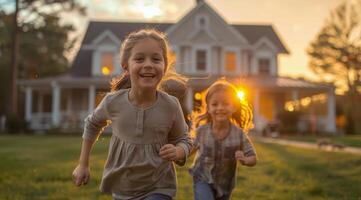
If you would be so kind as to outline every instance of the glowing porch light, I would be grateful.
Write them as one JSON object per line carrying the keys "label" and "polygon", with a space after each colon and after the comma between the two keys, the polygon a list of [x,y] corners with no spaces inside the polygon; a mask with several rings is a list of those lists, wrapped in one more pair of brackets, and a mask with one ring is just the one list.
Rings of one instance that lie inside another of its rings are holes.
{"label": "glowing porch light", "polygon": [[308,106],[311,102],[311,98],[310,97],[306,97],[306,98],[301,99],[301,105],[304,107]]}
{"label": "glowing porch light", "polygon": [[197,92],[196,94],[195,92],[194,98],[197,100],[201,100],[202,96],[201,94]]}
{"label": "glowing porch light", "polygon": [[290,112],[293,112],[295,110],[295,106],[293,102],[291,101],[292,102],[287,102],[285,105],[285,109]]}

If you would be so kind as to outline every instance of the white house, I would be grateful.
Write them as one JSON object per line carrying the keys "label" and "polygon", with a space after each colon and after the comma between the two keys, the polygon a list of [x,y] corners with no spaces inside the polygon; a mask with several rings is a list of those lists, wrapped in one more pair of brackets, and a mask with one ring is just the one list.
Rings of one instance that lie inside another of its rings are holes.
{"label": "white house", "polygon": [[[111,77],[120,73],[121,69],[119,62],[119,47],[126,35],[133,31],[143,28],[154,28],[166,33],[177,60],[175,67],[177,72],[191,78],[185,102],[188,111],[192,109],[196,100],[193,96],[203,90],[220,77],[224,77],[246,90],[247,95],[251,101],[254,109],[254,120],[256,130],[261,130],[267,122],[274,120],[283,109],[294,110],[305,108],[306,112],[301,119],[304,123],[317,116],[317,128],[322,131],[335,132],[335,100],[334,87],[312,83],[303,80],[280,77],[278,73],[278,55],[289,53],[279,37],[271,25],[253,25],[229,24],[213,9],[205,1],[197,1],[196,6],[176,23],[147,23],[90,21],[80,49],[68,73],[57,77],[41,79],[20,81],[20,86],[24,89],[26,96],[25,117],[29,122],[32,129],[40,130],[52,127],[60,127],[66,129],[80,129],[84,118],[92,111],[102,97],[96,94],[109,91],[109,82]],[[325,106],[322,112],[309,106],[313,102],[321,102]]]}

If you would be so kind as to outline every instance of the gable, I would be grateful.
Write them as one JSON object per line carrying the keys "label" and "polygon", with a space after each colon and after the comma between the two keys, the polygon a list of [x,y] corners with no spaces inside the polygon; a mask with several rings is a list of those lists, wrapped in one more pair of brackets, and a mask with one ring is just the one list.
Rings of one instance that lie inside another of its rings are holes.
{"label": "gable", "polygon": [[[173,24],[167,23],[148,23],[126,22],[118,22],[96,21],[91,21],[88,26],[87,30],[82,42],[81,47],[77,53],[73,61],[70,72],[72,76],[78,77],[79,76],[91,76],[91,71],[93,50],[97,48],[97,44],[107,44],[112,43],[112,45],[106,45],[109,46],[114,46],[117,49],[119,48],[120,42],[122,40],[130,33],[137,30],[144,28],[153,28],[164,32]],[[118,47],[113,45],[117,43],[112,42],[113,41],[119,41]]]}
{"label": "gable", "polygon": [[120,44],[120,39],[115,36],[111,31],[107,30],[106,30],[103,32],[92,41],[92,44],[95,45],[100,45],[107,44],[119,46]]}
{"label": "gable", "polygon": [[267,51],[271,51],[275,53],[276,53],[280,50],[268,39],[269,38],[263,37],[257,41],[254,45],[254,49],[258,50]]}
{"label": "gable", "polygon": [[190,36],[189,41],[193,44],[200,44],[211,43],[216,41],[216,38],[210,34],[208,34],[210,33],[204,30],[199,30],[198,32],[194,32],[195,34]]}
{"label": "gable", "polygon": [[[171,43],[178,44],[188,43],[188,44],[192,42],[190,36],[195,35],[202,30],[208,33],[207,35],[213,38],[212,44],[232,45],[243,44],[247,44],[248,42],[244,37],[231,26],[227,24],[222,17],[219,16],[217,12],[212,9],[207,3],[204,2],[200,3],[176,24],[170,28],[167,32],[168,37]],[[200,22],[203,18],[204,23]]]}
{"label": "gable", "polygon": [[282,53],[288,54],[289,52],[272,26],[273,25],[232,25],[235,29],[247,39],[251,45],[254,45],[265,38],[275,46],[277,52]]}

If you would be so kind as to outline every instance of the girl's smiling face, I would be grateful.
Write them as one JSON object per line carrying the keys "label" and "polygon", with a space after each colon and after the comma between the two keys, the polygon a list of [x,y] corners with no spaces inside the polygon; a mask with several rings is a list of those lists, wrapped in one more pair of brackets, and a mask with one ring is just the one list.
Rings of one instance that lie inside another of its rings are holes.
{"label": "girl's smiling face", "polygon": [[235,110],[235,108],[232,97],[227,91],[220,90],[220,91],[215,92],[210,96],[208,104],[208,113],[210,114],[213,123],[217,123],[229,121],[231,117]]}
{"label": "girl's smiling face", "polygon": [[132,87],[142,90],[149,90],[147,89],[156,90],[157,87],[164,75],[165,68],[165,64],[163,56],[163,52],[158,42],[153,39],[144,39],[135,44],[131,51],[131,54],[128,61],[128,65],[127,69],[130,75],[131,83]]}

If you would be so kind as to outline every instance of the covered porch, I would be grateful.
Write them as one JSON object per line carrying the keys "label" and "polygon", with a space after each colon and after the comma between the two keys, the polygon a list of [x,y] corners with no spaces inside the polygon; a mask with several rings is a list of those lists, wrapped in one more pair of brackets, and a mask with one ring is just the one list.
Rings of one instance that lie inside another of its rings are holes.
{"label": "covered porch", "polygon": [[85,117],[93,111],[95,107],[101,100],[105,92],[109,91],[109,78],[76,78],[66,75],[54,78],[50,78],[30,80],[23,80],[19,82],[20,87],[25,93],[25,119],[29,124],[29,128],[33,130],[47,130],[51,128],[59,128],[65,131],[78,131],[82,128]]}
{"label": "covered porch", "polygon": [[[312,83],[304,80],[283,77],[267,76],[247,76],[243,77],[230,77],[226,79],[235,84],[238,88],[246,93],[247,98],[251,103],[253,107],[254,123],[254,130],[258,132],[262,131],[269,123],[273,123],[279,121],[280,114],[285,111],[292,112],[300,111],[301,115],[296,126],[299,132],[306,131],[311,128],[323,132],[336,133],[336,127],[335,123],[336,117],[336,105],[335,100],[334,87],[330,85]],[[189,113],[194,108],[198,106],[200,102],[195,97],[220,77],[210,77],[206,79],[191,79],[189,83],[191,87],[188,91],[186,104]]]}

